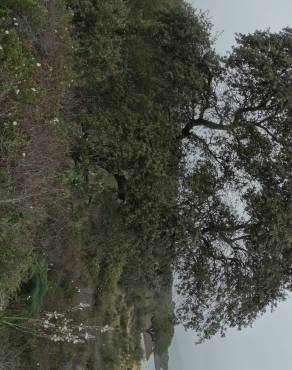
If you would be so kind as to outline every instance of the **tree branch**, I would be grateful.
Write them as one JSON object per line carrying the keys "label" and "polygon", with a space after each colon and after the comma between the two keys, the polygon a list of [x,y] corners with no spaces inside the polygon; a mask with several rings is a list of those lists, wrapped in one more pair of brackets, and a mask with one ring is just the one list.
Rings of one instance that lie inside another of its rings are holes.
{"label": "tree branch", "polygon": [[231,128],[231,126],[229,125],[225,125],[208,120],[201,117],[198,118],[189,120],[189,121],[182,130],[181,138],[186,138],[190,136],[191,132],[191,130],[195,127],[203,126],[210,129],[222,130],[226,130],[225,131]]}
{"label": "tree branch", "polygon": [[226,169],[226,167],[224,163],[223,164],[221,159],[220,159],[213,153],[208,144],[204,139],[193,133],[192,134],[191,132],[190,137],[195,139],[199,141],[203,146],[204,150],[221,166],[225,169]]}

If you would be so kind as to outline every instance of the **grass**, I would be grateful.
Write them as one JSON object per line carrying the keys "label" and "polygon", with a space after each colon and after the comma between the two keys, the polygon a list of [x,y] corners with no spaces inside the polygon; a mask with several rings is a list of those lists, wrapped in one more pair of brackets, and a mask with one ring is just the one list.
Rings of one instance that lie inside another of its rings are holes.
{"label": "grass", "polygon": [[[46,254],[46,248],[60,238],[65,224],[69,219],[68,192],[62,181],[64,170],[71,167],[69,144],[60,133],[60,128],[63,124],[61,113],[70,100],[69,93],[73,76],[71,65],[72,43],[68,29],[69,16],[63,1],[23,0],[1,1],[0,11],[0,103],[3,108],[0,113],[0,219],[1,261],[0,286],[1,296],[6,297],[5,301],[19,290],[20,285],[29,278],[35,262],[39,255]],[[38,307],[44,291],[45,283],[36,272],[34,276],[35,292],[32,296],[34,309]],[[55,232],[51,233],[53,227]]]}

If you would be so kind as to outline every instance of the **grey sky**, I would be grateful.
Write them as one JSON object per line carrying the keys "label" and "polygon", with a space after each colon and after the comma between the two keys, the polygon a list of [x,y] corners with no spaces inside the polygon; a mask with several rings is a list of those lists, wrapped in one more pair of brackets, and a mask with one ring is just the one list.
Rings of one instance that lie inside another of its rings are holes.
{"label": "grey sky", "polygon": [[[292,364],[292,297],[288,301],[281,303],[276,311],[272,314],[268,313],[259,319],[255,324],[253,328],[249,328],[242,331],[230,330],[227,334],[227,338],[216,338],[202,345],[197,346],[193,345],[196,339],[194,333],[190,332],[186,333],[181,327],[177,327],[173,343],[170,349],[170,357],[169,370],[291,370]],[[213,33],[225,31],[220,35],[215,47],[219,53],[224,54],[229,50],[234,43],[234,33],[250,33],[257,29],[265,29],[269,28],[273,31],[278,31],[284,27],[292,25],[292,0],[189,0],[194,7],[205,10],[209,10],[209,16],[214,26]],[[153,359],[143,366],[141,370],[154,370]]]}
{"label": "grey sky", "polygon": [[170,352],[170,363],[169,370],[290,370],[292,363],[292,353],[291,349],[292,337],[292,300],[281,303],[275,312],[269,313],[258,319],[253,328],[248,328],[241,331],[233,330],[228,331],[226,338],[216,338],[204,344],[195,346],[195,335],[191,332],[185,333],[181,327],[177,328],[175,337]]}
{"label": "grey sky", "polygon": [[271,28],[272,31],[277,31],[289,25],[292,26],[292,0],[190,0],[190,3],[195,7],[205,11],[209,10],[209,16],[214,27],[213,30],[220,33],[223,31],[217,42],[217,48],[218,52],[223,53],[230,48],[234,43],[234,33],[250,33],[257,29],[264,29]]}
{"label": "grey sky", "polygon": [[[221,338],[217,337],[200,345],[195,345],[196,337],[192,331],[185,332],[181,326],[177,327],[172,345],[170,348],[170,353],[169,370],[291,370],[292,362],[292,352],[291,348],[292,340],[292,300],[291,298],[284,302],[281,302],[276,310],[272,313],[268,312],[257,320],[252,328],[247,328],[241,331],[233,329],[228,331],[226,338]],[[154,370],[153,361],[152,357],[148,364],[144,364],[142,370]]]}

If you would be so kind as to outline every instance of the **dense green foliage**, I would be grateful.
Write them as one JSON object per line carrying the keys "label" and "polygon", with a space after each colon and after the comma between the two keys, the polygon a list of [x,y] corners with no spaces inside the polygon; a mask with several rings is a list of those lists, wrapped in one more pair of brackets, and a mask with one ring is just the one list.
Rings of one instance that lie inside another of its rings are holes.
{"label": "dense green foliage", "polygon": [[[140,333],[151,329],[155,354],[165,361],[173,333],[174,318],[171,297],[172,271],[176,271],[183,301],[177,316],[185,325],[198,331],[202,339],[224,331],[230,326],[242,327],[249,324],[270,305],[275,306],[291,286],[291,95],[292,31],[288,28],[278,33],[263,31],[248,35],[238,35],[236,45],[229,56],[221,59],[213,49],[208,20],[181,0],[146,1],[128,0],[11,0],[0,3],[0,131],[0,303],[5,307],[10,303],[18,306],[29,288],[32,312],[39,309],[48,289],[51,299],[73,302],[76,294],[75,280],[84,286],[88,280],[96,306],[100,309],[100,324],[110,322],[118,331],[108,335],[100,357],[109,370],[126,368],[141,359]],[[151,315],[151,328],[143,327]]]}

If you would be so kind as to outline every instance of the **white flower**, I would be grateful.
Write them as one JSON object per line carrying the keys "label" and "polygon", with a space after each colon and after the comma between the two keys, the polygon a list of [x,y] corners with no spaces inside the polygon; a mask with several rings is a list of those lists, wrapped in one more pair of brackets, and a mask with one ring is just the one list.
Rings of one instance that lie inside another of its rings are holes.
{"label": "white flower", "polygon": [[18,122],[17,124],[17,121],[13,121],[13,126],[17,126]]}
{"label": "white flower", "polygon": [[96,338],[94,336],[89,334],[89,333],[86,332],[84,336],[85,341],[86,340],[93,339]]}
{"label": "white flower", "polygon": [[75,339],[73,338],[72,342],[73,344],[82,343],[82,344],[86,342],[84,340],[80,339],[77,337]]}
{"label": "white flower", "polygon": [[[79,306],[76,307],[71,310],[81,310],[81,311],[86,308],[90,307],[90,304],[84,303],[79,303]],[[78,289],[78,292],[80,292],[80,289]]]}
{"label": "white flower", "polygon": [[19,89],[15,89],[17,90],[15,91],[17,95],[19,94],[20,90]]}
{"label": "white flower", "polygon": [[37,89],[33,87],[33,88],[30,89],[34,92],[38,91],[37,90]]}
{"label": "white flower", "polygon": [[90,304],[86,303],[82,303],[82,301],[79,305],[80,308],[85,308],[90,307]]}
{"label": "white flower", "polygon": [[3,50],[3,48],[1,44],[0,46],[0,50]]}
{"label": "white flower", "polygon": [[8,35],[9,33],[8,29],[7,31],[6,29],[5,34]]}
{"label": "white flower", "polygon": [[18,27],[16,26],[20,25],[16,22],[14,24],[14,26]]}
{"label": "white flower", "polygon": [[17,21],[17,18],[15,17],[12,18],[14,19],[12,20]]}
{"label": "white flower", "polygon": [[51,326],[50,322],[48,320],[44,320],[43,325],[44,328],[47,329]]}
{"label": "white flower", "polygon": [[38,67],[41,67],[41,64],[40,63],[36,63],[37,68]]}
{"label": "white flower", "polygon": [[57,342],[62,341],[62,337],[58,336],[55,334],[51,337],[51,339],[52,341]]}
{"label": "white flower", "polygon": [[22,154],[23,159],[24,158],[26,157],[26,153],[24,151]]}
{"label": "white flower", "polygon": [[55,310],[53,313],[53,317],[56,319],[64,317],[64,314],[57,313]]}
{"label": "white flower", "polygon": [[113,329],[108,325],[106,325],[102,328],[101,328],[100,332],[103,333],[107,332],[108,331]]}
{"label": "white flower", "polygon": [[63,334],[69,332],[70,331],[66,325],[65,325],[61,328],[60,329]]}

